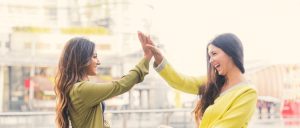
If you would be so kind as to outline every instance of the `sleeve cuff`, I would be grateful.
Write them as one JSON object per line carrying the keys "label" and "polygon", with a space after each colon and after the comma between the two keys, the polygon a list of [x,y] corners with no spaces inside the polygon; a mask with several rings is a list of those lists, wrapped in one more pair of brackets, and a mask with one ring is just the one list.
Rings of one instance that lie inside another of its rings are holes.
{"label": "sleeve cuff", "polygon": [[158,66],[153,65],[153,66],[156,71],[157,72],[161,72],[159,71],[163,70],[167,63],[167,61],[164,57],[162,61]]}

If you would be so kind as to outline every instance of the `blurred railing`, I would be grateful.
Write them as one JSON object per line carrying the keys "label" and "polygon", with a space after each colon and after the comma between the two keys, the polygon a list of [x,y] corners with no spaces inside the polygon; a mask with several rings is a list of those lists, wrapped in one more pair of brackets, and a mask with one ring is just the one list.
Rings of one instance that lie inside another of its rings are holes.
{"label": "blurred railing", "polygon": [[55,127],[54,123],[54,112],[7,112],[3,113],[0,113],[0,127],[3,128],[53,128]]}
{"label": "blurred railing", "polygon": [[[194,127],[194,123],[191,116],[192,116],[191,109],[152,109],[150,110],[116,110],[106,111],[105,115],[105,119],[110,122],[112,128],[157,128],[165,126],[169,126],[181,128],[189,128]],[[6,112],[4,113],[0,113],[0,128],[55,128],[54,121],[54,112]]]}
{"label": "blurred railing", "polygon": [[[192,113],[192,109],[150,109],[146,110],[112,110],[106,111],[105,116],[106,120],[110,122],[112,128],[169,128],[163,126],[170,126],[173,128],[195,128],[195,124],[193,120]],[[4,113],[0,113],[0,128],[55,128],[54,118],[55,112],[6,112]],[[283,118],[277,115],[273,115],[269,118],[265,115],[260,119],[257,112],[249,124],[249,128],[266,128],[264,127],[273,128],[300,128],[300,117]]]}

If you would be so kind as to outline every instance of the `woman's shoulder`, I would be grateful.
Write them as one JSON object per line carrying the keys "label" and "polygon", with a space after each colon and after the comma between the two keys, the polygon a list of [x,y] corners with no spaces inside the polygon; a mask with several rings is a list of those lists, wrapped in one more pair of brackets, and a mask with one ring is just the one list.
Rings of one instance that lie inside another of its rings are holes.
{"label": "woman's shoulder", "polygon": [[250,81],[246,81],[248,82],[245,82],[243,88],[242,86],[242,90],[246,91],[250,91],[257,92],[257,90],[255,84]]}
{"label": "woman's shoulder", "polygon": [[239,87],[239,89],[236,89],[235,92],[236,97],[245,97],[250,98],[250,97],[254,98],[257,97],[257,92],[256,88],[254,84],[250,82],[246,82],[245,84]]}
{"label": "woman's shoulder", "polygon": [[77,92],[83,89],[85,89],[83,88],[87,85],[90,85],[90,82],[86,81],[79,81],[81,82],[76,82],[73,87],[72,86],[71,92]]}
{"label": "woman's shoulder", "polygon": [[74,98],[77,97],[78,99],[78,96],[89,95],[91,91],[92,90],[93,90],[92,86],[95,84],[93,82],[85,81],[81,81],[76,83],[75,83],[71,90],[70,89],[69,96]]}
{"label": "woman's shoulder", "polygon": [[246,82],[242,82],[230,88],[224,92],[223,92],[219,95],[223,95],[231,92],[231,94],[235,94],[242,93],[249,91],[253,91],[256,92],[256,90],[254,84],[250,83],[252,82],[244,81]]}
{"label": "woman's shoulder", "polygon": [[257,95],[257,92],[255,88],[255,85],[249,82],[242,82],[244,83],[239,83],[241,84],[237,85],[234,87],[222,93],[221,92],[221,96],[226,95],[228,95],[224,97],[236,97],[236,98],[241,96],[248,95]]}

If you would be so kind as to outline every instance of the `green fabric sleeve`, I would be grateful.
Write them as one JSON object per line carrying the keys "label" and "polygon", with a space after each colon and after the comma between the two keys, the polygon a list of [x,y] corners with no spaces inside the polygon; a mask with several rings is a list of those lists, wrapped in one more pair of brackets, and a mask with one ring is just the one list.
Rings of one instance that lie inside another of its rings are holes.
{"label": "green fabric sleeve", "polygon": [[130,70],[128,74],[124,76],[119,80],[114,81],[106,83],[101,83],[87,82],[89,81],[84,82],[78,86],[78,92],[86,105],[92,107],[99,104],[100,102],[112,97],[119,95],[128,91],[136,84],[142,82],[144,79],[145,75],[147,75],[149,71],[149,61],[144,58],[131,70]]}

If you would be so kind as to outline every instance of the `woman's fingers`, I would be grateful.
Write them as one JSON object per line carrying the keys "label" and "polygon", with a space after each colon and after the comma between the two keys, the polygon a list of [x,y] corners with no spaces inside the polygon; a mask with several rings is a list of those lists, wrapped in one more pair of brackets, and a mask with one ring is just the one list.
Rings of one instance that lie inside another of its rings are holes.
{"label": "woman's fingers", "polygon": [[142,44],[146,42],[145,41],[144,36],[142,32],[138,31],[138,37],[140,41]]}
{"label": "woman's fingers", "polygon": [[149,42],[148,40],[147,43],[152,45],[155,46],[153,42],[150,37],[149,35],[148,38]]}
{"label": "woman's fingers", "polygon": [[160,51],[159,50],[159,49],[152,45],[148,44],[147,43],[146,47],[151,50],[155,60],[154,64],[155,62],[155,65],[158,65],[162,62],[163,58],[163,57]]}
{"label": "woman's fingers", "polygon": [[151,51],[156,53],[157,52],[157,48],[156,50],[155,46],[147,44],[146,43],[146,47],[150,49]]}
{"label": "woman's fingers", "polygon": [[147,42],[147,38],[145,36],[142,32],[138,31],[138,37],[142,46],[143,50],[147,55],[148,51],[146,47]]}
{"label": "woman's fingers", "polygon": [[147,44],[146,47],[150,49],[154,55],[158,55],[162,56],[161,53],[158,48],[152,45]]}

